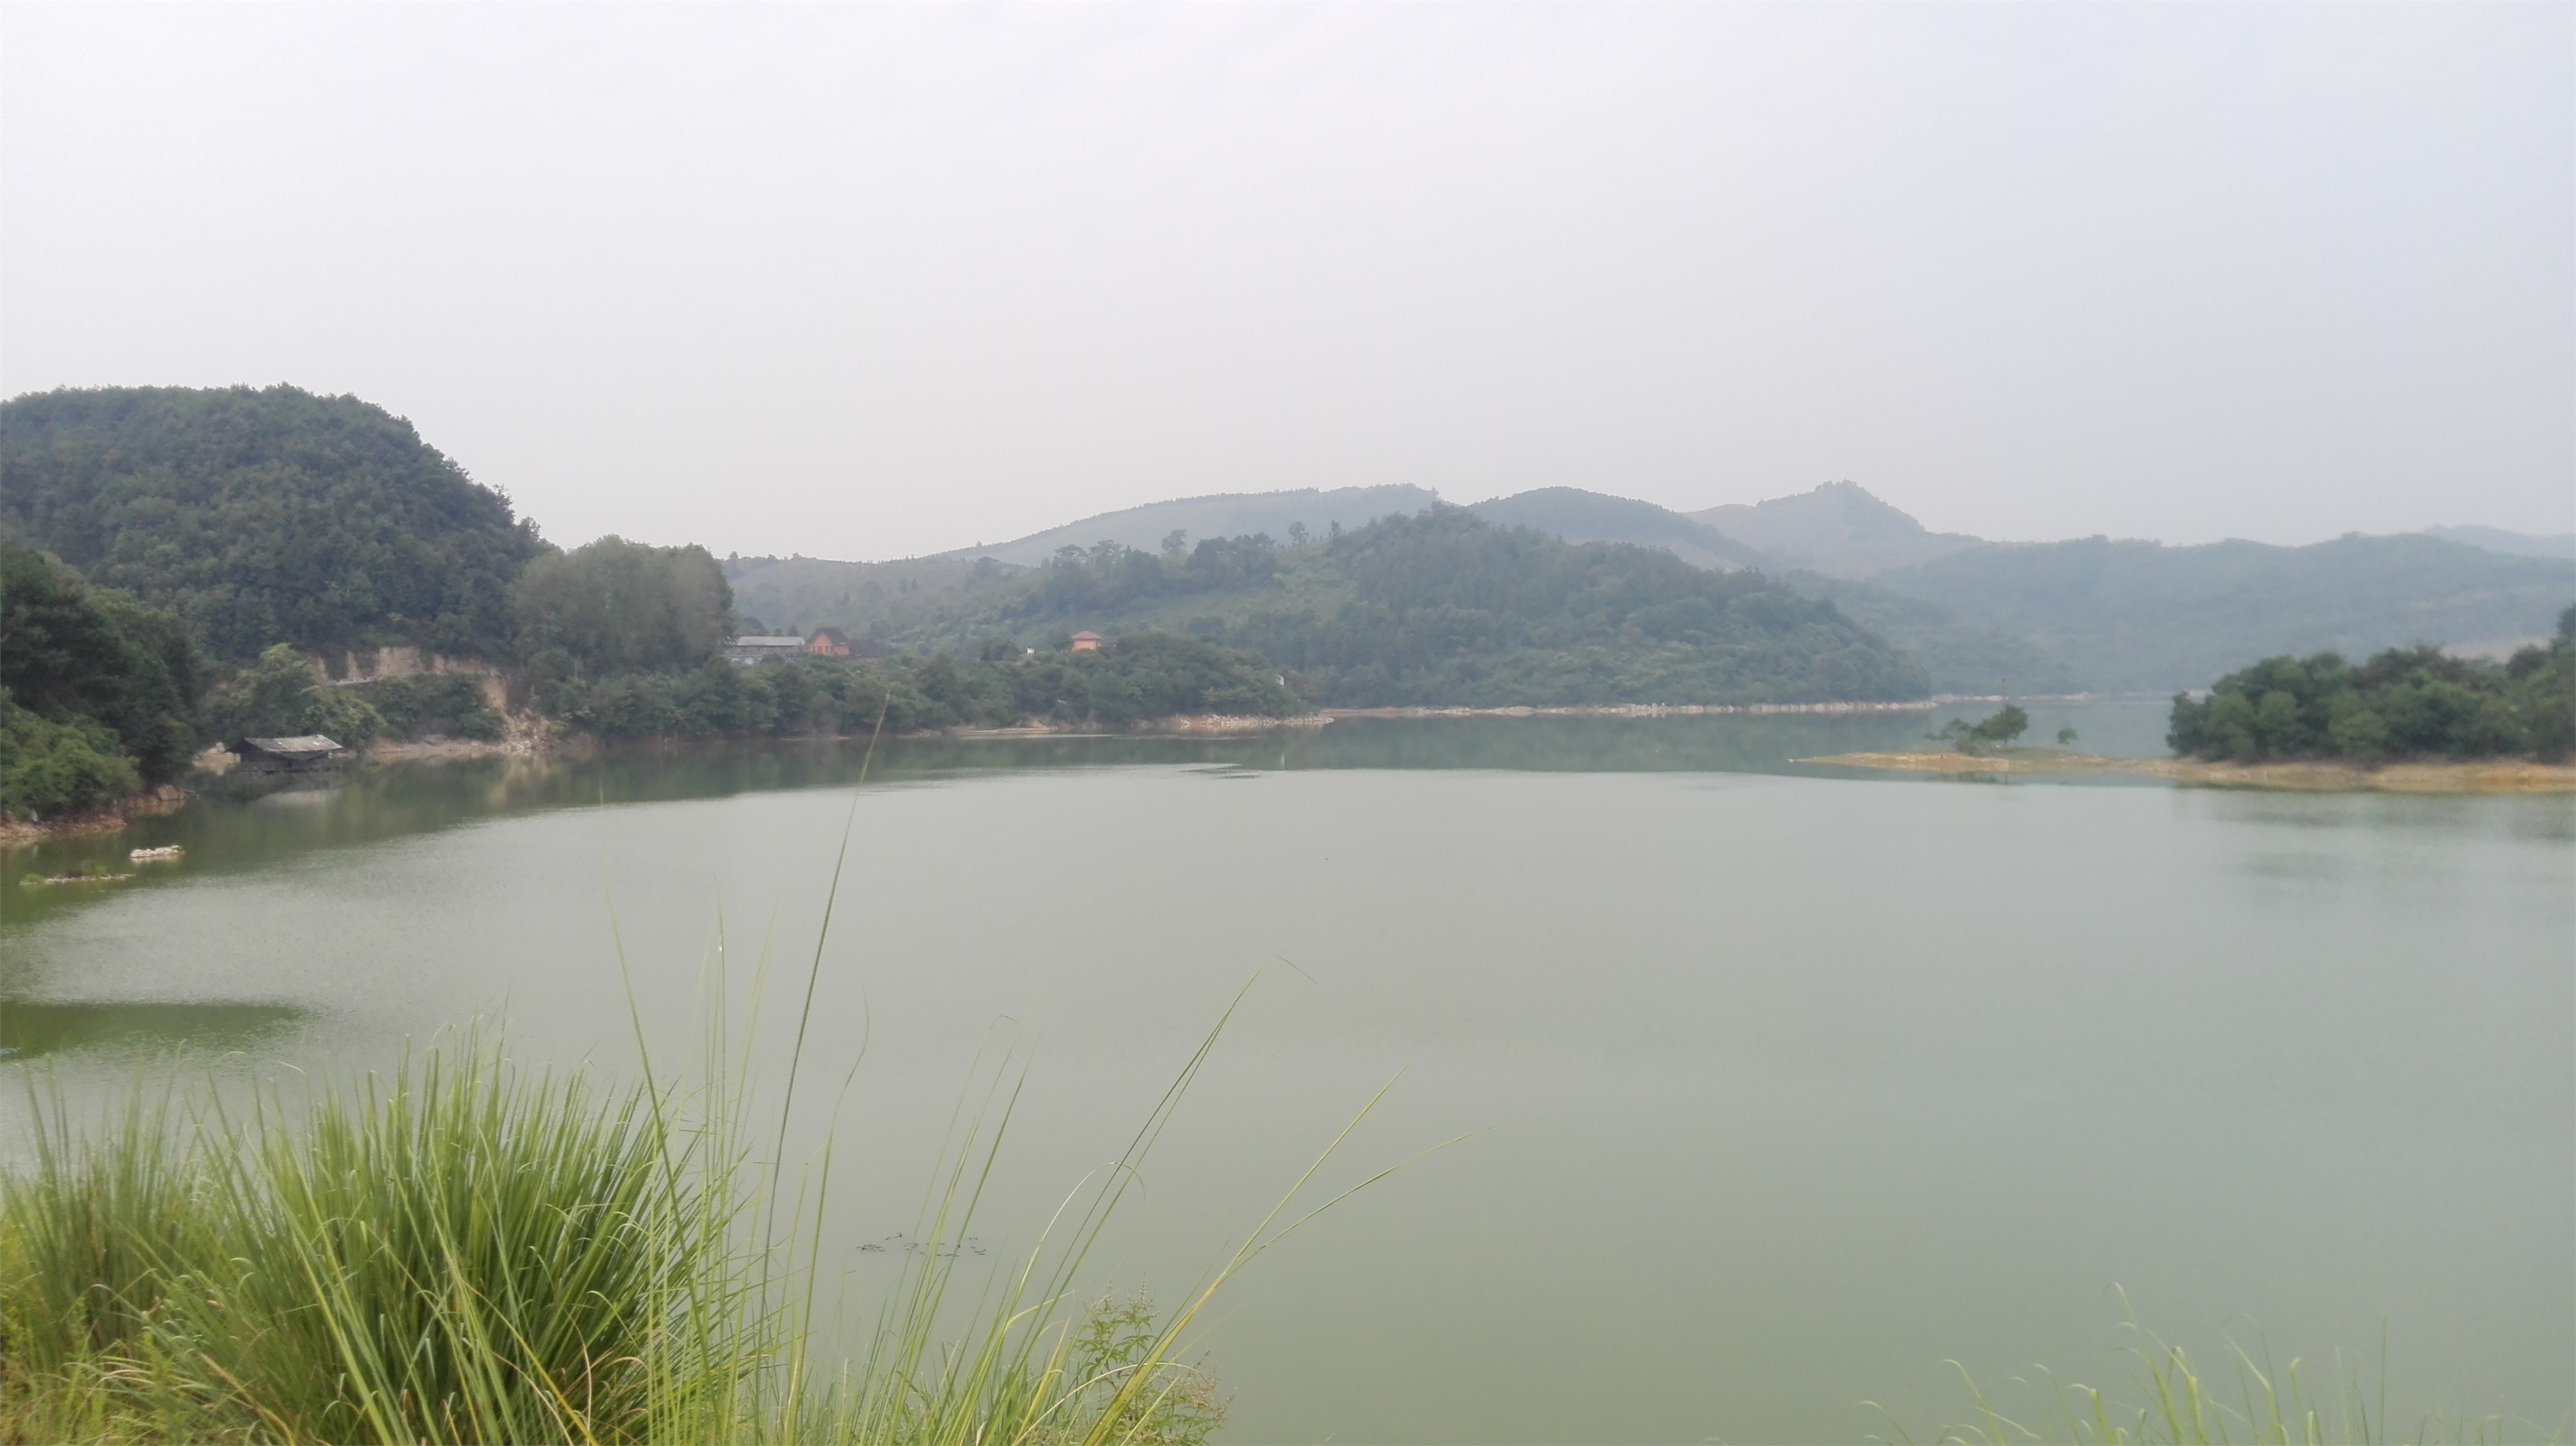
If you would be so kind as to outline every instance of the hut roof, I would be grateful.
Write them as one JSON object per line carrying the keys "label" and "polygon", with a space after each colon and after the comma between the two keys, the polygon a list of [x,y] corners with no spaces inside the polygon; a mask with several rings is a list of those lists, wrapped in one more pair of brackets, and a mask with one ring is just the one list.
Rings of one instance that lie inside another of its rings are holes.
{"label": "hut roof", "polygon": [[344,751],[343,746],[325,735],[303,735],[290,737],[256,738],[247,737],[241,740],[247,747],[269,754],[287,757],[316,757]]}
{"label": "hut roof", "polygon": [[740,648],[792,648],[801,649],[805,644],[805,639],[797,636],[756,635],[736,637],[731,645]]}

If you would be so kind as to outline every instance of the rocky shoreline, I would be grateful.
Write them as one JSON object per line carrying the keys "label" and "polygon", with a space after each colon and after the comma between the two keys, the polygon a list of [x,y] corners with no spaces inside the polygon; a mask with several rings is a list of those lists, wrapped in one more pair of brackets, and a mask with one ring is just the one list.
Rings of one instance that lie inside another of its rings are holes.
{"label": "rocky shoreline", "polygon": [[131,818],[167,815],[185,806],[192,793],[171,783],[135,791],[107,808],[47,821],[29,821],[0,817],[0,847],[25,847],[55,838],[121,831]]}
{"label": "rocky shoreline", "polygon": [[2368,791],[2421,794],[2576,793],[2576,765],[2542,763],[2527,759],[2392,762],[2373,767],[2334,761],[2302,761],[2247,764],[2172,758],[2116,758],[2028,748],[1993,754],[1945,752],[1855,753],[1800,759],[1795,762],[1963,776],[2063,776],[2125,774],[2158,777],[2190,785],[2285,791]]}

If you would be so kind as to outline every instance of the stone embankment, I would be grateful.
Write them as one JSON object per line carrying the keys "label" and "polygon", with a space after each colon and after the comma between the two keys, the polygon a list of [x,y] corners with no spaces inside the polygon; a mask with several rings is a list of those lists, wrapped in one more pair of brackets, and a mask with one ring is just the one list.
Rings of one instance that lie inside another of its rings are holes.
{"label": "stone embankment", "polygon": [[1034,721],[1004,728],[959,728],[926,730],[911,736],[930,737],[1036,737],[1054,735],[1096,736],[1106,733],[1139,733],[1230,734],[1264,732],[1285,728],[1320,728],[1334,720],[1326,712],[1281,718],[1255,715],[1177,715],[1139,722],[1122,729],[1086,721],[1061,723]]}
{"label": "stone embankment", "polygon": [[1327,714],[1318,713],[1285,717],[1270,717],[1243,715],[1177,715],[1137,725],[1139,731],[1166,733],[1219,734],[1261,732],[1284,728],[1317,728],[1329,724],[1333,718]]}

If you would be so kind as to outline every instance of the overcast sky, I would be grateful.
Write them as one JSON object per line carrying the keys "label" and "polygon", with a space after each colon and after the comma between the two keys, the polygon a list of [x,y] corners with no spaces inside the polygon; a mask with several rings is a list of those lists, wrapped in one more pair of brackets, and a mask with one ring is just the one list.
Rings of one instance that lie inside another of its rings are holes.
{"label": "overcast sky", "polygon": [[1618,5],[42,7],[0,9],[0,391],[110,384],[293,384],[383,404],[570,545],[605,532],[731,551],[879,558],[1000,540],[1113,507],[1207,492],[1414,482],[1461,501],[1562,483],[1693,509],[1854,479],[1938,528],[2008,538],[2110,535],[2293,542],[2442,523],[2576,529],[2576,6],[2536,5]]}

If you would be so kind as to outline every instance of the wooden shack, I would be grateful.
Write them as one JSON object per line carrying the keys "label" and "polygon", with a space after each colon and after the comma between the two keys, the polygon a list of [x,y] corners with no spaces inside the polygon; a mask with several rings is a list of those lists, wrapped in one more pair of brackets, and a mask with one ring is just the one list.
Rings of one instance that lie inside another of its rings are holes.
{"label": "wooden shack", "polygon": [[345,756],[347,750],[333,739],[319,734],[288,737],[240,738],[231,747],[241,760],[240,767],[252,772],[303,772],[325,766]]}
{"label": "wooden shack", "polygon": [[1086,630],[1072,634],[1070,645],[1071,651],[1098,651],[1104,640],[1100,635]]}

